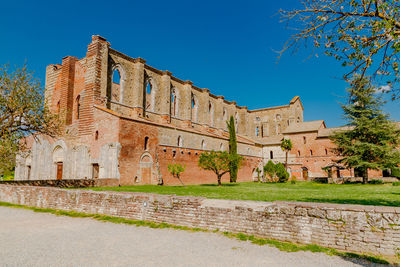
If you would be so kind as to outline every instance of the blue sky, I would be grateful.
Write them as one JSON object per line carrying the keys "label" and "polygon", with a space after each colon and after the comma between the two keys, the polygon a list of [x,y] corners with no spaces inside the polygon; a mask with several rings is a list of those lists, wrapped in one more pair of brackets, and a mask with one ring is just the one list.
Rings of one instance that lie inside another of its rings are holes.
{"label": "blue sky", "polygon": [[[44,84],[45,68],[48,64],[61,63],[62,57],[69,55],[83,57],[92,35],[97,34],[103,36],[110,42],[112,47],[132,57],[141,57],[147,60],[148,64],[158,69],[171,71],[175,76],[184,80],[192,80],[198,87],[209,88],[215,95],[224,95],[227,100],[234,100],[240,105],[254,109],[286,104],[296,95],[300,96],[305,108],[304,120],[315,120],[324,119],[329,127],[339,126],[344,124],[339,103],[344,101],[346,84],[340,79],[345,70],[333,59],[322,55],[306,60],[311,52],[305,48],[296,54],[286,53],[278,63],[276,51],[280,50],[291,33],[280,20],[278,9],[292,9],[299,5],[299,0],[271,1],[252,0],[244,1],[155,1],[72,1],[3,1],[0,13],[1,36],[0,49],[0,64],[21,65],[26,61],[29,67]],[[386,105],[385,110],[396,120],[400,120],[399,101]]]}

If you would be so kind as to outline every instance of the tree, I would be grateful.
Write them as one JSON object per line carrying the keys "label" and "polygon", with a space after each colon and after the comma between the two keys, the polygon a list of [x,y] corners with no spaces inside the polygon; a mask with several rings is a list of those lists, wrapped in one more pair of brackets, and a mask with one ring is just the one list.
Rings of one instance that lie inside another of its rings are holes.
{"label": "tree", "polygon": [[292,143],[290,139],[286,139],[284,138],[281,142],[280,146],[281,148],[285,153],[285,170],[287,171],[288,160],[288,156],[289,150],[290,152],[293,146]]}
{"label": "tree", "polygon": [[384,81],[389,83],[384,88],[391,91],[392,99],[398,98],[400,91],[397,85],[400,79],[398,55],[400,48],[400,10],[398,1],[370,0],[310,0],[301,2],[301,8],[290,11],[280,10],[282,20],[295,25],[295,32],[286,43],[280,54],[289,49],[297,50],[301,44],[312,44],[314,49],[322,49],[326,55],[332,56],[348,68],[344,76],[345,80],[350,80],[355,73],[361,74],[360,78],[368,75],[367,70],[371,69],[369,75],[379,76]]}
{"label": "tree", "polygon": [[177,178],[183,186],[185,186],[181,179],[180,178],[181,172],[182,174],[185,170],[185,166],[177,163],[175,164],[168,164],[168,170],[174,178]]}
{"label": "tree", "polygon": [[381,109],[382,101],[381,97],[376,94],[376,88],[373,87],[368,77],[361,78],[357,77],[350,84],[352,88],[348,88],[349,96],[349,103],[342,106],[349,128],[348,130],[337,131],[331,138],[337,147],[334,152],[343,157],[338,162],[343,164],[350,168],[358,169],[362,173],[363,183],[368,183],[368,170],[371,169],[379,170],[394,168],[400,163],[400,154],[397,149],[400,143],[400,130],[394,123],[390,121],[388,115],[384,114]]}
{"label": "tree", "polygon": [[27,135],[31,135],[35,138],[41,134],[54,137],[61,133],[61,123],[57,114],[51,113],[44,100],[43,90],[38,80],[33,77],[33,73],[28,70],[26,65],[10,73],[9,66],[0,66],[0,159],[0,170],[12,169],[15,165],[15,155],[17,151],[23,149],[24,143],[20,140]]}
{"label": "tree", "polygon": [[230,154],[225,151],[208,151],[200,154],[198,165],[203,169],[213,171],[217,176],[218,187],[221,185],[221,180],[223,175],[230,171],[230,167],[232,162],[238,162],[239,166],[242,158],[240,155],[234,155]]}
{"label": "tree", "polygon": [[267,174],[268,174],[269,178],[272,180],[274,179],[276,172],[276,168],[274,163],[270,160],[269,160],[265,166],[263,167],[264,171],[264,175]]}
{"label": "tree", "polygon": [[278,181],[281,183],[287,182],[289,177],[289,173],[286,171],[285,167],[282,163],[278,163],[275,165],[276,173],[277,178],[278,176]]}
{"label": "tree", "polygon": [[[237,152],[237,143],[235,126],[235,122],[233,116],[231,116],[229,121],[226,122],[227,124],[228,129],[229,133],[229,153],[232,157],[232,159],[239,159]],[[239,162],[232,160],[230,163],[230,171],[229,169],[230,177],[230,182],[236,182],[239,166]]]}

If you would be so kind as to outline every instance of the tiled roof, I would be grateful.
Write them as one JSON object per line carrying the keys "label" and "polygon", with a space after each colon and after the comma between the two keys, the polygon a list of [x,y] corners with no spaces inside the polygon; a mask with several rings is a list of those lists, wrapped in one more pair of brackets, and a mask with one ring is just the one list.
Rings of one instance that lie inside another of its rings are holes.
{"label": "tiled roof", "polygon": [[324,128],[326,127],[324,122],[323,120],[320,120],[316,121],[310,121],[290,124],[283,133],[284,134],[296,133],[301,132],[308,132],[317,131],[323,127]]}

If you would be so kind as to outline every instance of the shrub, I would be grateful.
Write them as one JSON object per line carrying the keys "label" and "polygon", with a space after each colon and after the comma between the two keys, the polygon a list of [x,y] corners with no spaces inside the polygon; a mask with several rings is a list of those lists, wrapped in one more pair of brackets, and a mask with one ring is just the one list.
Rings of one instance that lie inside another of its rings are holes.
{"label": "shrub", "polygon": [[177,163],[175,164],[168,164],[168,171],[176,178],[180,181],[183,186],[184,184],[180,178],[181,172],[182,174],[185,170],[185,166]]}
{"label": "shrub", "polygon": [[392,168],[391,171],[391,176],[393,177],[400,178],[400,168],[396,167],[398,168]]}
{"label": "shrub", "polygon": [[289,173],[286,171],[285,166],[281,163],[279,163],[275,165],[276,171],[276,176],[278,177],[278,181],[281,183],[287,182],[289,177]]}
{"label": "shrub", "polygon": [[383,184],[384,183],[383,180],[379,179],[374,179],[370,181],[369,180],[369,184]]}
{"label": "shrub", "polygon": [[400,182],[393,182],[392,185],[395,186],[400,186]]}
{"label": "shrub", "polygon": [[273,180],[275,176],[276,172],[276,165],[270,160],[269,160],[266,165],[265,165],[263,169],[264,169],[264,175],[268,175],[271,180]]}
{"label": "shrub", "polygon": [[296,176],[292,175],[291,178],[291,184],[296,184],[297,179]]}

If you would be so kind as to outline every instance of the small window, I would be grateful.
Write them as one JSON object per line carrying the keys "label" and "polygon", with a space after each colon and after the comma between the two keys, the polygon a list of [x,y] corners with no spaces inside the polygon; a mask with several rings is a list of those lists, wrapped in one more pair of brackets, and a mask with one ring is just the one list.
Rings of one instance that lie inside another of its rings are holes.
{"label": "small window", "polygon": [[178,144],[177,142],[178,147],[183,147],[183,140],[181,136],[179,136],[178,139]]}
{"label": "small window", "polygon": [[328,149],[325,149],[325,155],[328,155]]}
{"label": "small window", "polygon": [[256,130],[256,135],[258,138],[259,134],[259,127],[257,125]]}
{"label": "small window", "polygon": [[220,145],[220,151],[224,151],[224,147],[222,143]]}
{"label": "small window", "polygon": [[298,151],[298,157],[302,156],[301,155],[300,151]]}
{"label": "small window", "polygon": [[306,144],[306,138],[307,137],[303,136],[303,143]]}
{"label": "small window", "polygon": [[99,134],[99,132],[97,130],[95,133],[95,140],[98,140]]}
{"label": "small window", "polygon": [[58,101],[57,103],[56,110],[58,114],[60,111],[60,101]]}
{"label": "small window", "polygon": [[80,95],[78,95],[76,99],[76,119],[79,119],[80,117],[80,105],[81,107],[80,102]]}
{"label": "small window", "polygon": [[260,117],[256,117],[256,121],[259,122],[260,122]]}
{"label": "small window", "polygon": [[206,147],[205,141],[203,140],[202,140],[201,144],[201,148],[203,151]]}
{"label": "small window", "polygon": [[144,142],[144,150],[148,150],[148,147],[149,137],[146,136]]}
{"label": "small window", "polygon": [[310,156],[313,156],[313,152],[314,151],[310,150]]}
{"label": "small window", "polygon": [[273,159],[273,151],[270,151],[270,159]]}

